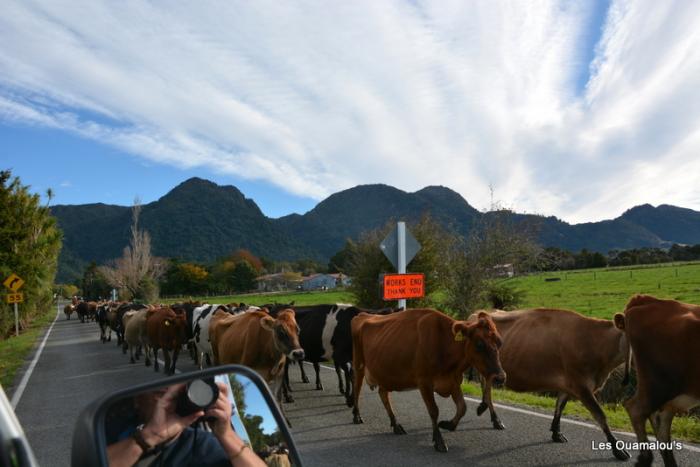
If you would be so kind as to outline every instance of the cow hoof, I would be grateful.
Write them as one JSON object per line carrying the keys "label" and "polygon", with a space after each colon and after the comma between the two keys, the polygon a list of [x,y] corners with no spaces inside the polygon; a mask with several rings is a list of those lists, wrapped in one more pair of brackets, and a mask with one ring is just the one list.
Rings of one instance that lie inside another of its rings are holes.
{"label": "cow hoof", "polygon": [[339,391],[341,395],[345,395],[345,390],[343,388],[339,388]]}
{"label": "cow hoof", "polygon": [[445,420],[438,422],[438,427],[442,429],[450,431],[454,431],[456,428],[456,424],[455,424],[451,421]]}
{"label": "cow hoof", "polygon": [[395,424],[393,428],[393,433],[399,435],[403,435],[407,434],[403,427],[399,424]]}
{"label": "cow hoof", "polygon": [[482,402],[481,402],[476,411],[477,415],[480,416],[488,409],[488,405],[486,403]]}
{"label": "cow hoof", "polygon": [[440,439],[440,440],[434,443],[434,447],[437,452],[447,453],[448,449],[448,448],[444,441],[445,440]]}
{"label": "cow hoof", "polygon": [[353,423],[356,424],[362,424],[364,423],[362,417],[358,414],[353,416]]}
{"label": "cow hoof", "polygon": [[653,454],[649,451],[642,451],[639,455],[635,464],[635,467],[651,467],[653,459]]}
{"label": "cow hoof", "polygon": [[130,361],[131,365],[132,364],[136,363],[134,358],[131,358]]}
{"label": "cow hoof", "polygon": [[630,454],[626,451],[626,450],[613,448],[613,454],[615,458],[621,461],[625,461],[631,458]]}
{"label": "cow hoof", "polygon": [[568,439],[561,433],[557,432],[553,432],[552,435],[552,439],[554,442],[561,443],[567,443]]}
{"label": "cow hoof", "polygon": [[294,398],[290,395],[284,397],[284,402],[287,403],[293,403],[295,402]]}
{"label": "cow hoof", "polygon": [[302,379],[302,383],[308,383],[310,382],[308,378],[309,377],[304,376]]}
{"label": "cow hoof", "polygon": [[346,404],[349,408],[353,407],[354,403],[352,399],[350,398],[346,398]]}
{"label": "cow hoof", "polygon": [[504,430],[505,428],[504,424],[499,420],[492,420],[492,424],[494,429],[499,430]]}
{"label": "cow hoof", "polygon": [[316,390],[324,390],[323,385],[320,383],[319,382],[316,386]]}
{"label": "cow hoof", "polygon": [[147,360],[145,362],[145,366],[148,367],[151,365],[151,362]]}

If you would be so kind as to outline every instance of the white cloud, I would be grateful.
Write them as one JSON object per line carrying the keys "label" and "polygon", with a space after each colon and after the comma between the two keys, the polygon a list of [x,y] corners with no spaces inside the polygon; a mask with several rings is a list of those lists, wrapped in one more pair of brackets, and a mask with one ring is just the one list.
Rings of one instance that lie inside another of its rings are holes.
{"label": "white cloud", "polygon": [[268,181],[292,193],[318,198],[360,183],[385,182],[410,191],[436,183],[452,187],[478,208],[489,204],[489,183],[494,185],[497,197],[518,210],[556,215],[573,222],[614,217],[630,206],[645,202],[677,204],[698,209],[700,191],[694,178],[700,169],[700,93],[700,2],[613,1],[585,91],[577,86],[592,22],[593,2],[439,2],[227,2],[169,2],[166,7],[140,3],[4,1],[0,29],[0,119],[66,130],[117,147],[151,162],[186,167],[205,166],[225,174]]}

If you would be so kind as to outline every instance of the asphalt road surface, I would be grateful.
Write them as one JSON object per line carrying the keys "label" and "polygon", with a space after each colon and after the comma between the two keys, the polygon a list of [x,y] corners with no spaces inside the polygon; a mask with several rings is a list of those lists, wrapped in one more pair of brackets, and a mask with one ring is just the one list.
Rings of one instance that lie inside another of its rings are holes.
{"label": "asphalt road surface", "polygon": [[[363,388],[361,409],[365,424],[353,425],[351,412],[338,392],[335,372],[328,368],[320,370],[325,391],[315,391],[315,384],[301,384],[297,367],[291,367],[291,377],[296,403],[284,405],[292,425],[292,432],[305,465],[312,466],[380,466],[519,465],[567,466],[574,465],[634,465],[615,460],[609,452],[592,450],[592,443],[606,441],[601,430],[562,418],[562,431],[570,441],[564,445],[550,442],[550,415],[541,416],[500,408],[499,413],[507,429],[503,431],[492,430],[488,413],[478,418],[475,413],[477,403],[467,400],[468,411],[455,432],[444,432],[443,436],[449,448],[448,453],[436,453],[432,447],[430,421],[417,390],[392,394],[396,415],[408,434],[399,436],[390,431],[388,418],[376,392]],[[41,355],[16,406],[16,412],[41,466],[69,466],[73,428],[79,413],[87,403],[108,392],[163,377],[141,363],[132,365],[116,346],[116,339],[103,345],[99,340],[99,329],[96,323],[81,324],[75,317],[68,322],[62,313],[54,325]],[[675,452],[679,465],[700,466],[700,448],[684,444],[684,449]],[[436,397],[442,418],[453,416],[454,406],[450,400]],[[189,371],[196,369],[185,353],[178,361],[178,370]],[[12,397],[23,375],[20,371],[7,395]],[[631,435],[619,435],[621,440],[634,441]],[[659,454],[655,453],[655,465],[662,465]],[[313,369],[307,364],[307,372],[313,381]]]}

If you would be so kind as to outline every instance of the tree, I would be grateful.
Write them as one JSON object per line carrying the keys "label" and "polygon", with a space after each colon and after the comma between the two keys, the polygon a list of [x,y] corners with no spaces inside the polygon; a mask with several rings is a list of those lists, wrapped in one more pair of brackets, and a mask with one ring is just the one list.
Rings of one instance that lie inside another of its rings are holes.
{"label": "tree", "polygon": [[86,268],[81,282],[82,294],[85,298],[90,300],[105,299],[111,295],[112,288],[103,273],[94,261]]}
{"label": "tree", "polygon": [[130,244],[124,248],[122,257],[114,260],[108,265],[100,268],[110,285],[123,291],[127,298],[149,302],[156,300],[158,296],[157,282],[163,272],[164,266],[162,260],[151,255],[150,235],[146,232],[139,229],[139,218],[141,210],[140,200],[136,198],[132,210],[132,222]]}
{"label": "tree", "polygon": [[203,294],[208,288],[209,273],[204,267],[191,263],[182,263],[172,259],[164,275],[164,280],[161,285],[163,292],[167,294]]}
{"label": "tree", "polygon": [[[350,258],[349,263],[349,269],[346,273],[352,277],[352,282],[349,288],[354,297],[355,303],[359,306],[371,308],[380,308],[390,305],[382,299],[380,277],[384,273],[396,272],[394,268],[379,248],[380,241],[394,228],[395,222],[390,222],[382,228],[365,233],[357,242],[346,244]],[[413,260],[408,266],[409,272],[421,272],[425,274],[425,281],[426,299],[410,300],[407,306],[422,306],[435,305],[428,295],[444,286],[447,275],[446,255],[453,241],[452,237],[438,226],[430,217],[428,215],[409,228],[421,245],[421,249]]]}
{"label": "tree", "polygon": [[234,291],[239,292],[246,292],[254,289],[256,285],[255,280],[257,276],[255,269],[246,261],[241,261],[235,264],[232,274],[232,283]]}
{"label": "tree", "polygon": [[334,256],[330,258],[328,265],[328,273],[347,273],[351,265],[352,255],[354,244],[351,239],[347,239],[345,244],[342,249],[337,252]]}
{"label": "tree", "polygon": [[[24,303],[19,306],[20,327],[24,328],[34,317],[50,310],[53,296],[53,285],[61,244],[62,234],[49,210],[47,205],[41,206],[39,194],[30,194],[28,186],[22,185],[19,177],[12,177],[11,171],[0,171],[0,281],[14,273],[24,279],[25,283],[21,291],[24,295]],[[5,337],[14,327],[14,313],[10,305],[6,304],[3,300],[0,304],[0,338]]]}
{"label": "tree", "polygon": [[532,226],[525,224],[517,219],[512,211],[498,207],[491,211],[485,213],[472,228],[468,237],[457,242],[456,248],[452,249],[449,260],[450,265],[447,292],[447,304],[459,319],[467,318],[474,310],[486,306],[493,306],[493,302],[489,303],[489,296],[522,298],[522,294],[515,291],[498,290],[496,295],[493,291],[497,276],[497,265],[512,264],[516,272],[535,268],[540,251],[539,246],[534,242],[535,234]]}

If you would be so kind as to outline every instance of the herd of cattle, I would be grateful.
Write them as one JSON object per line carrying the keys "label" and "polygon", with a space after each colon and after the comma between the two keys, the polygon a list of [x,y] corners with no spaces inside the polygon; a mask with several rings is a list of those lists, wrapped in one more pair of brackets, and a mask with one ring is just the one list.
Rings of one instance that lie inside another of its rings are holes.
{"label": "herd of cattle", "polygon": [[[513,391],[555,392],[558,396],[550,430],[553,442],[567,442],[560,430],[560,418],[569,399],[581,400],[603,431],[613,455],[621,461],[631,457],[611,431],[595,395],[615,368],[625,364],[625,380],[633,363],[637,373],[637,392],[624,403],[638,439],[638,465],[652,465],[652,448],[660,448],[665,465],[676,465],[669,434],[674,415],[700,405],[700,307],[639,294],[631,299],[623,313],[617,313],[612,321],[586,317],[572,311],[549,309],[479,311],[463,322],[432,309],[398,309],[368,310],[344,304],[305,306],[281,305],[250,306],[189,303],[154,306],[112,302],[74,302],[64,308],[67,318],[75,311],[82,322],[93,320],[99,324],[101,342],[109,341],[113,330],[124,353],[129,351],[132,364],[143,355],[147,367],[153,361],[158,372],[158,351],[162,348],[166,374],[173,374],[180,349],[186,347],[198,365],[243,364],[255,370],[269,383],[279,402],[293,402],[288,374],[289,362],[312,362],[316,373],[316,389],[323,389],[319,373],[321,362],[333,361],[337,375],[339,390],[352,410],[354,423],[362,423],[359,401],[363,381],[378,392],[395,434],[405,434],[393,411],[389,392],[418,388],[431,418],[434,448],[442,453],[448,449],[439,429],[453,431],[467,410],[461,387],[465,372],[475,368],[481,375],[483,394],[477,415],[489,410],[494,429],[505,429],[492,404],[491,386],[504,384]],[[440,421],[434,394],[453,399],[457,411],[452,419]],[[659,444],[649,443],[645,428],[646,421],[650,420]],[[309,381],[300,363],[302,381]]]}

